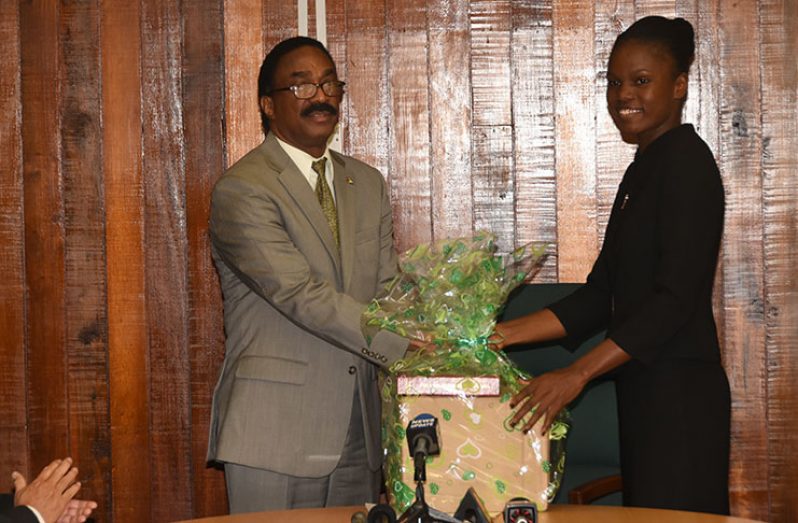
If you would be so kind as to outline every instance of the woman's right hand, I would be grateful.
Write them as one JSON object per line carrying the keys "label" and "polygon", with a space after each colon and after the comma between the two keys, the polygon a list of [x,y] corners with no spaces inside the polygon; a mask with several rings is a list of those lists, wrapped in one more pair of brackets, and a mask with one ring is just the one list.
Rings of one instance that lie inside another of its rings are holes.
{"label": "woman's right hand", "polygon": [[504,323],[498,323],[495,327],[492,335],[488,339],[488,347],[495,351],[499,351],[504,349],[506,345],[506,341],[505,328]]}
{"label": "woman's right hand", "polygon": [[494,350],[503,350],[509,346],[522,343],[532,343],[546,341],[560,338],[566,335],[565,329],[555,314],[548,309],[544,308],[525,316],[498,323],[488,341],[490,347]]}

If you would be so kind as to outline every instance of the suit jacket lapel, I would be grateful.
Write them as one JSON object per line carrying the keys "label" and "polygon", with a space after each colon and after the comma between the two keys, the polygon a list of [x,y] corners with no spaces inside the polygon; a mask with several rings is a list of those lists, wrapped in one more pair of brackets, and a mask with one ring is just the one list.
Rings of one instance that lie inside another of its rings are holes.
{"label": "suit jacket lapel", "polygon": [[347,174],[344,158],[332,151],[331,156],[333,160],[334,174],[334,186],[338,219],[342,277],[344,290],[348,289],[351,282],[351,272],[354,265],[355,249],[356,210],[357,206],[356,195],[356,189],[351,177]]}
{"label": "suit jacket lapel", "polygon": [[273,160],[275,168],[278,172],[278,179],[305,215],[311,226],[325,247],[337,270],[340,274],[340,263],[336,244],[315,193],[299,169],[281,147],[274,136],[270,132],[266,139],[264,145],[267,156]]}

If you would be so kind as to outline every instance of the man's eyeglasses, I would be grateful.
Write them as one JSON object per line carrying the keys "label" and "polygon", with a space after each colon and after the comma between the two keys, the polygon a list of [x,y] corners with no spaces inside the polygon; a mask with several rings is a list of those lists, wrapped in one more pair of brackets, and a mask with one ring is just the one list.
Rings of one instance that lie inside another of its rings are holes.
{"label": "man's eyeglasses", "polygon": [[275,92],[284,91],[291,91],[297,99],[309,99],[315,96],[319,86],[325,94],[330,97],[335,97],[340,96],[345,92],[344,88],[345,82],[334,80],[319,83],[305,83],[297,85],[292,85],[284,88],[272,89],[269,93],[270,95]]}

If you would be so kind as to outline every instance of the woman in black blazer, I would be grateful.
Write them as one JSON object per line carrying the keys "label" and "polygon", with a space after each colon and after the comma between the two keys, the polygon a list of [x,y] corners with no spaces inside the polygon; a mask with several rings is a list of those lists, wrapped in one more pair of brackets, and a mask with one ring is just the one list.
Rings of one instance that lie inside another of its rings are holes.
{"label": "woman in black blazer", "polygon": [[728,470],[730,431],[730,391],[722,365],[712,307],[712,289],[722,231],[724,198],[720,175],[712,153],[690,125],[681,123],[682,108],[687,95],[688,71],[694,57],[693,27],[685,20],[648,16],[636,22],[616,39],[608,64],[607,107],[624,141],[639,145],[634,160],[625,173],[614,202],[602,249],[585,284],[571,295],[541,311],[497,325],[493,340],[499,350],[509,345],[565,337],[567,342],[606,327],[608,338],[569,367],[537,377],[512,400],[519,408],[512,422],[517,424],[533,407],[538,407],[524,425],[526,431],[541,417],[546,431],[554,418],[596,376],[612,372],[616,380],[619,410],[621,462],[625,505],[677,509],[728,514]]}

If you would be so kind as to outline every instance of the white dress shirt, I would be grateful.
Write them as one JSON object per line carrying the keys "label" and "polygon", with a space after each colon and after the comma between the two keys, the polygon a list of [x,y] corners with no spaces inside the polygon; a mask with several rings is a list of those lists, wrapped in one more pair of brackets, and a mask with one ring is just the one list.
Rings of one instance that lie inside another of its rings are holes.
{"label": "white dress shirt", "polygon": [[329,148],[325,148],[324,154],[320,158],[315,158],[304,151],[283,141],[275,135],[278,143],[292,160],[306,179],[314,191],[316,190],[318,175],[312,168],[312,163],[319,160],[323,157],[327,159],[325,166],[325,177],[332,193],[333,200],[335,201],[335,190],[333,182],[333,169],[332,160],[329,152]]}

